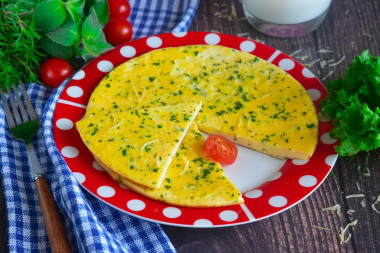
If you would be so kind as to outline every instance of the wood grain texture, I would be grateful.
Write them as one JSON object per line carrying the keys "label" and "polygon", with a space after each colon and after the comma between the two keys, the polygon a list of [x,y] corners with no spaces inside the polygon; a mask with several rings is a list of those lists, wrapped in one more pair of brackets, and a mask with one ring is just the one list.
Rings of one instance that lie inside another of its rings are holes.
{"label": "wood grain texture", "polygon": [[[253,252],[257,253],[276,252],[380,252],[380,216],[371,207],[380,192],[380,166],[379,153],[372,153],[366,163],[366,154],[359,154],[351,160],[340,157],[334,167],[332,173],[318,189],[302,202],[282,213],[263,220],[248,224],[223,228],[203,229],[182,228],[169,226],[162,226],[178,252],[211,252]],[[201,0],[196,16],[189,30],[194,31],[216,31],[255,39],[290,55],[298,51],[293,57],[306,66],[317,60],[334,60],[333,63],[343,59],[342,63],[335,66],[324,66],[317,62],[308,68],[313,72],[324,84],[344,74],[344,70],[352,60],[356,56],[364,49],[370,49],[371,54],[380,55],[380,0],[333,0],[329,13],[325,21],[315,32],[299,38],[287,39],[273,38],[260,33],[255,30],[243,19],[228,20],[228,18],[217,18],[214,14],[222,9],[219,8],[225,3],[228,15],[231,10],[231,3],[235,6],[238,18],[245,17],[239,0]],[[6,231],[5,206],[4,199],[0,196],[0,252],[5,252],[7,241]],[[358,225],[349,228],[346,235],[351,232],[352,236],[346,243],[341,244],[338,236],[340,227],[344,227],[350,222],[358,218]],[[338,204],[342,207],[339,214],[335,211],[325,211],[321,209]],[[366,197],[346,199],[346,195],[361,193]],[[369,167],[370,175],[361,169],[365,165]],[[355,210],[353,214],[347,214],[347,210]],[[332,50],[328,54],[320,50]],[[380,202],[376,207],[380,210]]]}
{"label": "wood grain texture", "polygon": [[52,193],[47,180],[43,177],[39,177],[35,182],[37,192],[46,229],[52,253],[68,253],[72,252],[71,246],[68,240],[67,234],[64,227],[59,211],[57,207]]}
{"label": "wood grain texture", "polygon": [[[178,252],[304,252],[380,252],[380,216],[371,207],[380,192],[380,167],[379,154],[372,153],[366,163],[366,154],[359,154],[351,160],[340,157],[334,167],[332,173],[320,187],[306,199],[297,205],[282,213],[263,220],[248,224],[216,229],[197,229],[162,226],[174,245]],[[264,35],[253,29],[246,20],[239,19],[231,20],[215,17],[215,13],[221,11],[220,6],[225,5],[227,16],[234,4],[238,17],[244,17],[240,1],[204,1],[200,2],[199,9],[189,30],[196,31],[215,31],[250,38],[266,44],[290,55],[298,51],[293,57],[306,66],[320,59],[308,68],[321,80],[326,83],[344,74],[344,70],[355,56],[359,55],[363,49],[369,49],[372,54],[380,56],[380,1],[374,0],[359,1],[359,0],[333,1],[327,17],[323,24],[314,32],[303,37],[288,39],[276,38]],[[341,244],[339,237],[339,228],[345,226],[358,218],[358,224],[348,229],[346,237],[351,233],[351,238],[345,243]],[[341,212],[331,211],[322,211],[326,207],[337,205],[341,206]],[[332,60],[330,65],[342,59],[341,63],[335,66],[325,66],[319,62]],[[360,193],[366,196],[362,198],[352,198],[346,199],[346,196]],[[369,166],[370,176],[358,167]],[[347,210],[354,210],[355,213],[347,214]],[[332,53],[325,53],[327,49]]]}

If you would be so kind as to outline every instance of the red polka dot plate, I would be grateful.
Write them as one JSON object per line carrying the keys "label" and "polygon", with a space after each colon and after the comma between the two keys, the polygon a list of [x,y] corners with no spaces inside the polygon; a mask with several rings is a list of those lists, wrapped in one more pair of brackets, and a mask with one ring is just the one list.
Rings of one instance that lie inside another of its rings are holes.
{"label": "red polka dot plate", "polygon": [[[56,144],[67,164],[78,181],[83,187],[99,199],[120,210],[141,218],[170,225],[194,227],[217,227],[241,224],[256,221],[276,214],[289,208],[305,198],[315,190],[325,179],[337,159],[337,155],[333,147],[336,140],[330,138],[329,133],[333,126],[320,112],[318,102],[328,95],[320,81],[306,68],[292,58],[277,50],[255,41],[230,35],[204,32],[188,32],[162,34],[136,40],[120,46],[95,59],[75,74],[64,89],[57,103],[53,121],[54,127],[54,136]],[[204,44],[221,45],[253,54],[278,66],[290,74],[304,86],[318,111],[319,123],[319,141],[314,155],[308,160],[291,160],[283,161],[239,146],[239,155],[237,161],[232,165],[224,167],[227,175],[243,194],[245,204],[218,208],[188,208],[173,206],[146,198],[123,187],[106,174],[94,160],[91,154],[83,144],[73,124],[83,116],[89,98],[93,90],[101,80],[115,67],[132,58],[158,48],[189,45]]]}

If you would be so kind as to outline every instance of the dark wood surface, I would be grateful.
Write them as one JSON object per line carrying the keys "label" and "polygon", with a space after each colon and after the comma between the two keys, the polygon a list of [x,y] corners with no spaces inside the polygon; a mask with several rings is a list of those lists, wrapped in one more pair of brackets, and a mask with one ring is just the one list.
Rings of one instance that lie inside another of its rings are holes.
{"label": "dark wood surface", "polygon": [[[178,252],[319,252],[380,252],[380,215],[373,210],[371,206],[380,192],[380,158],[380,151],[371,153],[367,160],[367,154],[360,154],[350,159],[340,157],[333,169],[331,174],[319,188],[306,199],[297,205],[284,212],[266,219],[248,224],[223,228],[207,229],[198,229],[162,226]],[[315,32],[299,38],[285,39],[269,37],[254,30],[245,19],[240,0],[224,1],[201,0],[196,16],[189,30],[194,31],[214,31],[241,36],[257,40],[290,55],[298,51],[293,57],[307,66],[317,60],[333,60],[337,62],[343,58],[342,62],[335,66],[324,66],[317,62],[310,66],[310,70],[325,83],[344,74],[344,70],[355,56],[359,55],[362,50],[367,49],[374,55],[380,55],[380,0],[333,0],[329,13],[325,21]],[[7,252],[7,236],[4,198],[0,180],[0,252]],[[339,228],[357,219],[357,225],[349,228],[346,235],[352,234],[351,238],[345,243],[341,244],[339,238]],[[321,209],[338,204],[341,206],[341,212],[331,211],[325,211]],[[237,19],[227,19],[232,9],[234,4],[237,15]],[[217,17],[216,13],[222,11],[221,7],[227,9],[227,17]],[[364,194],[363,198],[345,198],[353,194]],[[326,54],[324,50],[329,50],[333,53]],[[349,209],[356,211],[348,214]],[[376,206],[380,211],[380,202]],[[367,165],[369,170],[363,170]]]}

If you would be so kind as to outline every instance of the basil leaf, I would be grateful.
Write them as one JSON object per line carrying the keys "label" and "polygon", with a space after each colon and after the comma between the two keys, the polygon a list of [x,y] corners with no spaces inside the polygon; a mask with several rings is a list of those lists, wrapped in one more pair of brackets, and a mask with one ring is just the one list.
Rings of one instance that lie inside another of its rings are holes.
{"label": "basil leaf", "polygon": [[73,56],[73,51],[72,47],[70,47],[58,44],[51,40],[47,37],[45,37],[40,40],[40,44],[41,48],[54,57],[57,57],[65,59],[71,59]]}
{"label": "basil leaf", "polygon": [[91,7],[95,4],[96,0],[86,0],[83,7],[83,12],[85,16],[88,16],[90,11]]}
{"label": "basil leaf", "polygon": [[104,52],[109,50],[109,49],[113,47],[111,46],[106,42],[102,41],[95,41],[97,40],[89,42],[84,41],[83,44],[83,46],[82,57],[87,61],[102,54]]}
{"label": "basil leaf", "polygon": [[68,18],[63,25],[52,31],[46,34],[52,41],[65,46],[71,46],[78,42],[80,38],[79,28],[80,24],[78,23],[74,23],[74,21],[70,18]]}
{"label": "basil leaf", "polygon": [[102,27],[98,19],[95,11],[94,8],[91,8],[89,14],[82,24],[82,31],[81,33],[83,40],[87,40],[96,39],[100,37],[103,33],[102,31]]}
{"label": "basil leaf", "polygon": [[105,24],[106,24],[109,18],[109,12],[108,5],[106,0],[97,0],[93,6],[94,10],[95,9],[99,22],[104,25]]}
{"label": "basil leaf", "polygon": [[63,0],[46,0],[40,2],[36,7],[33,13],[34,23],[35,23],[35,27],[47,32],[52,30],[63,24],[67,17],[66,10],[62,1]]}
{"label": "basil leaf", "polygon": [[82,43],[83,45],[82,56],[86,61],[92,58],[96,57],[100,55],[104,52],[112,48],[112,46],[108,43],[107,43],[103,32],[102,27],[98,19],[94,8],[92,7],[90,11],[88,16],[83,23],[82,28]]}
{"label": "basil leaf", "polygon": [[75,23],[79,23],[81,20],[82,15],[83,17],[83,8],[85,4],[85,1],[83,0],[68,0],[65,5],[67,11]]}

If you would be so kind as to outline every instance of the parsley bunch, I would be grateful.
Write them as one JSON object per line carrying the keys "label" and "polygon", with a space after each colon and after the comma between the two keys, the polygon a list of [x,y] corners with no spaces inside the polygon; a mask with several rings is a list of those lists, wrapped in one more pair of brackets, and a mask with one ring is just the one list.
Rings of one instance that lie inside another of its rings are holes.
{"label": "parsley bunch", "polygon": [[380,57],[371,56],[368,50],[364,50],[359,57],[355,57],[353,61],[345,73],[346,75],[344,79],[340,78],[325,85],[329,94],[327,98],[320,103],[321,109],[323,113],[333,120],[334,124],[334,128],[330,133],[331,137],[335,138],[340,140],[340,144],[334,147],[338,153],[343,156],[350,156],[362,151],[370,151],[380,147]]}

